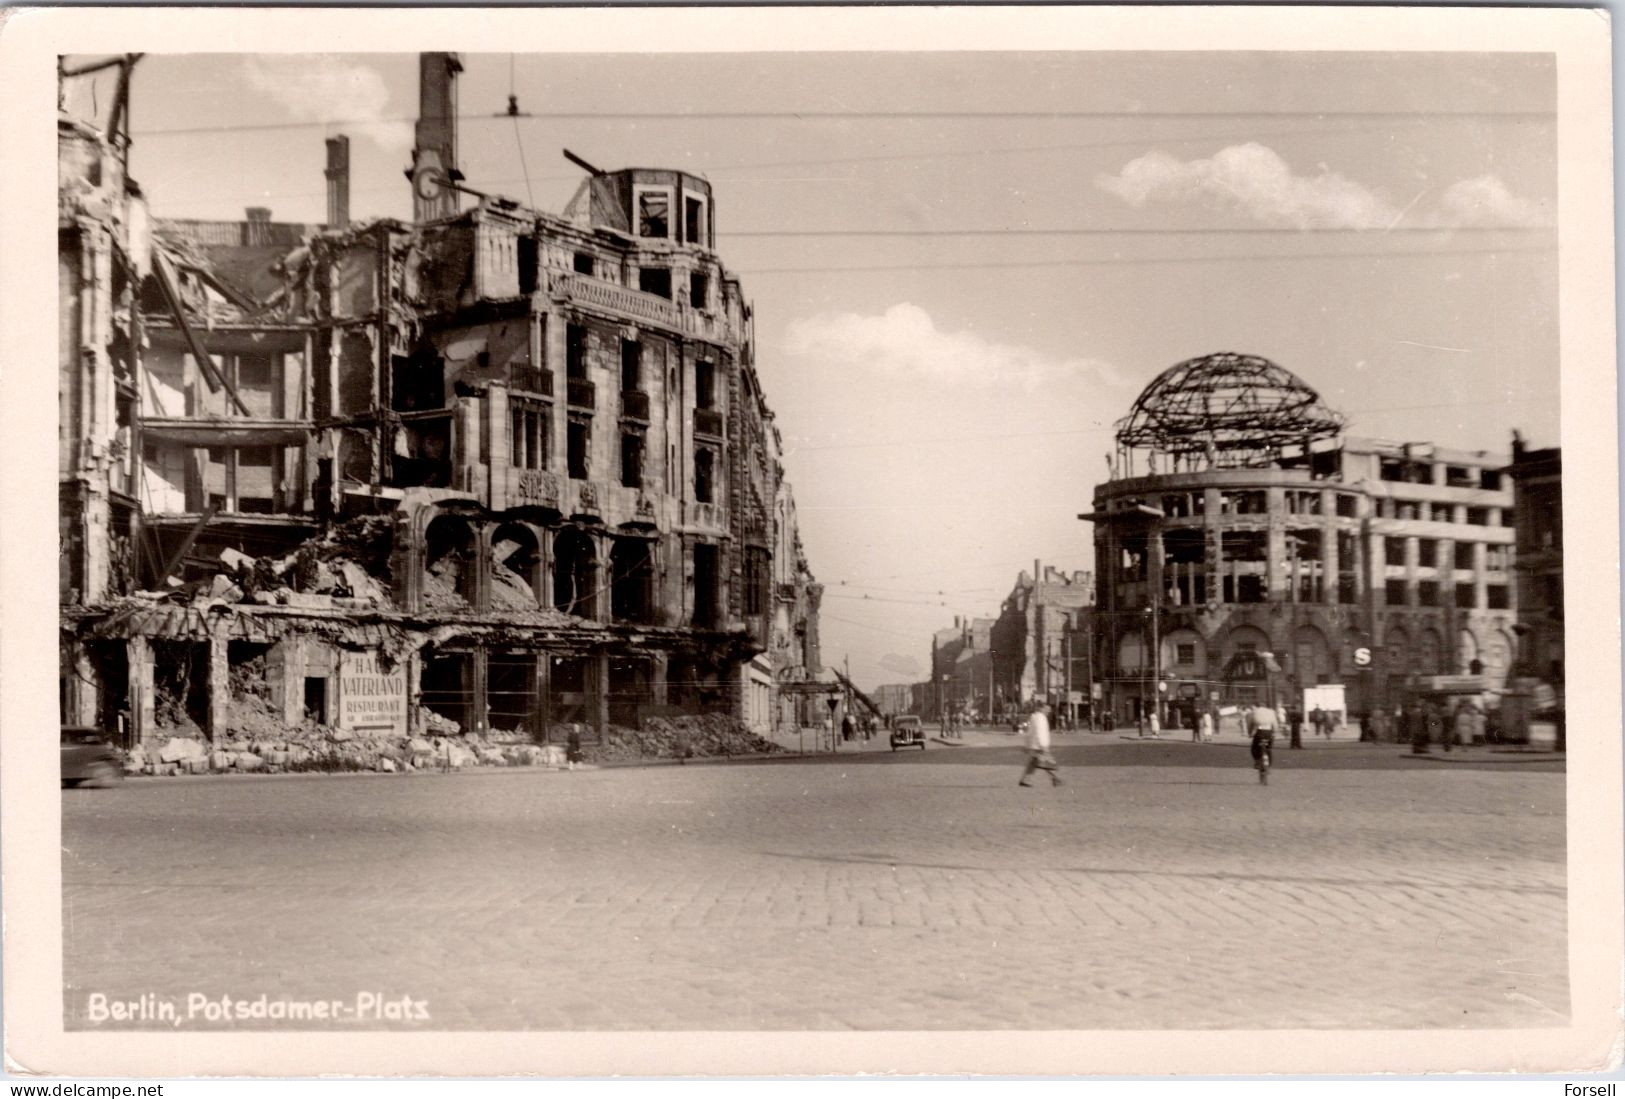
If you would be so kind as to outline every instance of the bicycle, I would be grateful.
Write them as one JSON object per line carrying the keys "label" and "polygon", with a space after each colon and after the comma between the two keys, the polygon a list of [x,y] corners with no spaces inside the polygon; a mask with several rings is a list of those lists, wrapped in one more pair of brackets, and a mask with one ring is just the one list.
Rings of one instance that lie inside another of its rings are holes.
{"label": "bicycle", "polygon": [[1272,763],[1273,731],[1260,731],[1253,734],[1251,752],[1258,775],[1260,784],[1267,785],[1269,773]]}

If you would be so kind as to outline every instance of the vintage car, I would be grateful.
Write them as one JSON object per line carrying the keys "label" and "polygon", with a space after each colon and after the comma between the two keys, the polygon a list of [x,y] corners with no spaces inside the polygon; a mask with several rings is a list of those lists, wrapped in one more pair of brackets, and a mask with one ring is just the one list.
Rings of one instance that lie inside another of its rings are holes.
{"label": "vintage car", "polygon": [[121,751],[106,740],[102,730],[91,726],[65,726],[61,726],[60,753],[60,781],[65,785],[111,786],[121,782],[124,776],[124,759]]}
{"label": "vintage car", "polygon": [[893,719],[892,728],[890,735],[890,745],[893,751],[904,746],[916,746],[923,750],[926,746],[926,732],[920,718],[914,715],[899,715]]}

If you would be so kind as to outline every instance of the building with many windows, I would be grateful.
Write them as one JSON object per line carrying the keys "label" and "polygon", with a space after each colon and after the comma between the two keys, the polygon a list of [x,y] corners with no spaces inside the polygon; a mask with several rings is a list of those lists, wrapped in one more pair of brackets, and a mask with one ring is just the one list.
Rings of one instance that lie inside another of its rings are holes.
{"label": "building with many windows", "polygon": [[1107,705],[1118,721],[1131,721],[1158,699],[1166,716],[1188,717],[1196,706],[1270,698],[1281,702],[1312,685],[1344,684],[1351,713],[1395,704],[1410,676],[1481,673],[1490,688],[1504,683],[1514,654],[1513,500],[1504,455],[1347,437],[1342,416],[1324,406],[1312,389],[1278,365],[1250,356],[1219,354],[1178,364],[1152,381],[1118,425],[1110,478],[1094,488],[1092,513],[1098,572],[1096,631]]}
{"label": "building with many windows", "polygon": [[1035,561],[1032,574],[1022,571],[1002,606],[992,632],[996,714],[1019,713],[1035,700],[1048,702],[1057,718],[1071,725],[1090,716],[1094,676],[1092,612],[1096,591],[1091,573],[1080,571],[1067,573]]}
{"label": "building with many windows", "polygon": [[455,54],[426,54],[413,170],[414,220],[348,221],[348,143],[328,141],[329,223],[318,226],[277,223],[262,209],[240,222],[154,221],[125,173],[120,110],[107,128],[63,118],[61,147],[63,714],[72,721],[126,721],[130,741],[187,718],[212,738],[230,725],[233,689],[263,691],[284,720],[408,734],[429,723],[546,733],[562,721],[601,729],[667,713],[727,713],[765,731],[778,713],[777,684],[817,674],[817,591],[799,542],[778,432],[756,373],[751,307],[717,252],[711,185],[690,173],[654,169],[592,170],[558,216],[466,189],[456,168]]}

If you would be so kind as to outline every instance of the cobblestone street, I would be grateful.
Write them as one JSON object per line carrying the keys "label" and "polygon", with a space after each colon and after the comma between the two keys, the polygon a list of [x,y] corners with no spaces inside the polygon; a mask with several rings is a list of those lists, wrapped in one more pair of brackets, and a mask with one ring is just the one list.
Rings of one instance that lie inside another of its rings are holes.
{"label": "cobblestone street", "polygon": [[1112,744],[1060,748],[1066,785],[1018,789],[1019,749],[975,747],[802,760],[555,772],[511,771],[402,776],[292,776],[133,781],[115,790],[63,791],[65,1003],[69,1028],[93,1027],[90,997],[345,999],[367,991],[425,1002],[429,1021],[341,1025],[495,1029],[949,1029],[1533,1027],[1567,1020],[1563,773],[1524,766],[1404,765],[1395,746],[1351,746],[1283,755],[1270,786],[1260,787],[1236,746]]}

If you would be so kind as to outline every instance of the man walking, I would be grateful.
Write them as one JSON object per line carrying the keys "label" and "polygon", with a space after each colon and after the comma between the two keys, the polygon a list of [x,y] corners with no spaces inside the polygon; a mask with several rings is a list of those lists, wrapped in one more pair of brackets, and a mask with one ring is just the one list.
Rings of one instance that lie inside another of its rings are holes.
{"label": "man walking", "polygon": [[1030,786],[1029,778],[1035,770],[1044,770],[1049,774],[1053,787],[1063,784],[1058,774],[1058,765],[1050,751],[1050,730],[1046,704],[1040,700],[1035,705],[1028,721],[1028,743],[1029,755],[1025,769],[1018,785]]}

